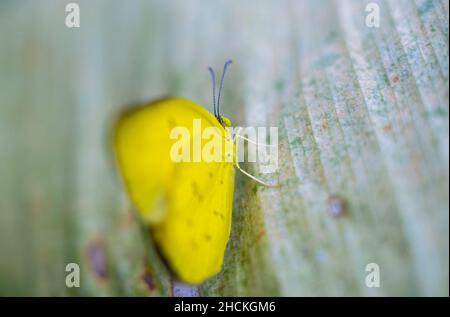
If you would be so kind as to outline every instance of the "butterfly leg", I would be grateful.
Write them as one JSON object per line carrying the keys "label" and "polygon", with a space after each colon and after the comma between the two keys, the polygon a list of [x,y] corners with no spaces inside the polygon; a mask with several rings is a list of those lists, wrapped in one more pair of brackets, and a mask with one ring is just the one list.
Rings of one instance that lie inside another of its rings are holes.
{"label": "butterfly leg", "polygon": [[240,138],[248,141],[258,145],[258,143],[252,141],[240,135],[239,134],[239,133],[242,129],[240,126],[233,137],[233,140],[236,144],[235,167],[239,170],[244,174],[257,182],[265,186],[270,187],[277,187],[274,185],[272,185],[265,182],[250,174],[241,168],[238,161],[238,154],[237,152],[239,147],[237,143],[238,138]]}
{"label": "butterfly leg", "polygon": [[[274,146],[276,145],[269,144],[265,144],[256,142],[241,135],[237,134],[235,134],[234,139],[235,141],[238,138],[245,140],[249,142],[258,146],[266,146],[271,147],[269,146]],[[239,128],[238,131],[241,129],[243,128]]]}

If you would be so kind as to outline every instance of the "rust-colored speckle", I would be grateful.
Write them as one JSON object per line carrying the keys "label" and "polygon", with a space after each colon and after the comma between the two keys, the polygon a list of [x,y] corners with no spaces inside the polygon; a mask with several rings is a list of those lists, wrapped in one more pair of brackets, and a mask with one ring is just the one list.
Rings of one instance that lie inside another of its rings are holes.
{"label": "rust-colored speckle", "polygon": [[120,224],[122,228],[126,228],[128,227],[135,222],[135,214],[133,210],[129,209],[127,209],[126,212],[124,212],[120,218]]}
{"label": "rust-colored speckle", "polygon": [[41,188],[37,185],[35,183],[35,186],[32,186],[29,194],[30,204],[31,213],[35,216],[38,216],[44,213],[47,209],[47,205],[44,198],[44,195]]}
{"label": "rust-colored speckle", "polygon": [[257,241],[260,241],[265,235],[265,230],[263,229],[261,229],[259,233],[258,232]]}
{"label": "rust-colored speckle", "polygon": [[328,211],[331,216],[335,218],[337,218],[342,216],[346,214],[347,205],[345,200],[339,196],[337,195],[331,195],[328,200]]}
{"label": "rust-colored speckle", "polygon": [[400,76],[398,74],[394,74],[396,75],[392,76],[392,80],[391,78],[392,83],[396,83],[400,80]]}
{"label": "rust-colored speckle", "polygon": [[390,132],[392,129],[392,125],[391,123],[387,123],[383,128],[385,132]]}
{"label": "rust-colored speckle", "polygon": [[107,267],[107,258],[106,254],[105,247],[103,240],[99,238],[97,238],[90,241],[87,247],[87,257],[90,269],[97,278],[101,280],[105,280],[108,276]]}

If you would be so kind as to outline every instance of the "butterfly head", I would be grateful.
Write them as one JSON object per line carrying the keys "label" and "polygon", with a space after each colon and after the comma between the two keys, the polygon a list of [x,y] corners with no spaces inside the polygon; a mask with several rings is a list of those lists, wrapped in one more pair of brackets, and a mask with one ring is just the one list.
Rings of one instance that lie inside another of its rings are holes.
{"label": "butterfly head", "polygon": [[217,117],[217,118],[220,124],[225,127],[231,127],[231,123],[232,124],[230,119],[226,117],[222,116],[221,116]]}
{"label": "butterfly head", "polygon": [[211,67],[207,67],[210,73],[212,78],[213,88],[213,103],[214,115],[222,126],[226,127],[230,127],[231,126],[231,122],[228,118],[221,115],[220,112],[220,99],[222,91],[224,78],[226,71],[228,67],[232,62],[233,61],[229,60],[224,64],[224,66],[221,78],[217,101],[216,103],[216,99],[215,93],[216,91],[215,76],[213,69]]}

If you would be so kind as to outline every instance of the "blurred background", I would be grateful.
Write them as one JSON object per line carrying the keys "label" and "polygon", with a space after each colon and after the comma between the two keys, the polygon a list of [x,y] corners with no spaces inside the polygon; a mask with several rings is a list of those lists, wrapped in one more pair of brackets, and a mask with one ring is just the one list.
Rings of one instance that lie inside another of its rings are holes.
{"label": "blurred background", "polygon": [[[190,291],[192,295],[355,296],[448,296],[449,288],[449,86],[449,0],[335,1],[330,0],[256,1],[155,1],[105,1],[1,0],[0,11],[0,295],[75,296],[175,296],[179,287],[164,265],[130,205],[117,176],[108,141],[111,123],[124,105],[168,95],[183,96],[211,109],[211,85],[207,65],[219,70],[227,59],[233,60],[225,85],[221,111],[236,125],[278,126],[280,138],[278,173],[263,176],[281,183],[280,189],[263,188],[237,173],[231,237],[221,273]],[[80,6],[80,28],[66,28],[66,5],[72,1]],[[66,287],[66,264],[78,263],[81,270],[80,288]],[[367,263],[378,263],[380,270],[380,288],[370,288],[365,284]],[[367,23],[367,5],[379,5],[379,28]],[[256,166],[246,167],[256,173]]]}

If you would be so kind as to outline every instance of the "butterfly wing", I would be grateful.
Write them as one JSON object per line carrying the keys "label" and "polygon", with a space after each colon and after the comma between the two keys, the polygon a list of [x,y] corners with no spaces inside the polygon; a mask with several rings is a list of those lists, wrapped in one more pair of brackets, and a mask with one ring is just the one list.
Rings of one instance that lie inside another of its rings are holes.
{"label": "butterfly wing", "polygon": [[[157,245],[173,270],[184,282],[198,283],[220,271],[224,253],[229,236],[231,223],[232,200],[234,185],[234,170],[232,162],[175,162],[171,159],[170,150],[175,141],[169,137],[173,127],[186,127],[193,133],[193,119],[201,120],[201,133],[208,127],[215,127],[224,142],[231,142],[227,132],[207,110],[188,100],[177,98],[168,98],[133,110],[121,116],[115,128],[114,145],[117,161],[130,198],[144,219],[150,224],[152,234]],[[189,147],[192,154],[194,143],[191,137]]]}

